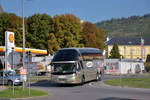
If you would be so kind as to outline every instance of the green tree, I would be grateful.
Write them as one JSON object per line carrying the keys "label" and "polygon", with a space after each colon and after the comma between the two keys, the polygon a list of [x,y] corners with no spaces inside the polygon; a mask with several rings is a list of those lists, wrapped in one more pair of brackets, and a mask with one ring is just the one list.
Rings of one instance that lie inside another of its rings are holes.
{"label": "green tree", "polygon": [[51,33],[49,34],[48,47],[48,53],[52,55],[57,51],[60,49],[59,45],[55,36],[53,33]]}
{"label": "green tree", "polygon": [[120,58],[121,56],[119,52],[118,44],[116,43],[114,43],[112,50],[111,50],[109,58]]}
{"label": "green tree", "polygon": [[0,46],[4,46],[5,44],[5,31],[6,31],[8,26],[9,14],[5,13],[1,13],[0,16]]}
{"label": "green tree", "polygon": [[84,43],[85,47],[92,47],[99,48],[103,50],[104,48],[104,31],[100,29],[99,29],[93,24],[89,22],[84,22],[82,25],[82,33],[81,31],[82,37],[82,41],[80,42]]}
{"label": "green tree", "polygon": [[1,42],[0,40],[0,45],[5,45],[5,31],[11,31],[15,33],[15,45],[18,46],[22,46],[22,19],[14,14],[11,14],[4,13],[0,14],[0,38]]}
{"label": "green tree", "polygon": [[15,33],[15,46],[20,47],[22,47],[22,18],[19,17],[14,14],[9,14],[9,18],[8,23],[7,31],[11,31]]}
{"label": "green tree", "polygon": [[150,62],[146,62],[144,63],[146,72],[150,72]]}
{"label": "green tree", "polygon": [[44,49],[48,49],[48,45],[47,43],[49,35],[49,34],[51,31],[51,26],[53,22],[51,17],[49,15],[45,14],[34,14],[34,15],[28,18],[27,20],[27,24],[28,28],[27,28],[29,33],[27,37],[28,37],[27,41],[30,41],[31,45],[32,43],[31,47],[34,48]]}
{"label": "green tree", "polygon": [[81,33],[81,29],[80,18],[79,20],[76,16],[68,14],[66,14],[64,15],[59,16],[57,14],[54,18],[54,24],[52,29],[54,30],[52,31],[57,39],[58,42],[61,48],[68,47],[80,47],[84,45],[80,43],[81,38],[80,31]]}
{"label": "green tree", "polygon": [[109,36],[114,37],[121,37],[125,36],[130,37],[141,37],[141,34],[139,33],[142,33],[142,37],[150,37],[150,27],[149,29],[150,25],[150,14],[147,14],[143,16],[133,16],[126,18],[122,18],[114,19],[114,18],[110,20],[99,22],[95,24],[98,27],[102,29],[104,29],[107,34],[109,33]]}

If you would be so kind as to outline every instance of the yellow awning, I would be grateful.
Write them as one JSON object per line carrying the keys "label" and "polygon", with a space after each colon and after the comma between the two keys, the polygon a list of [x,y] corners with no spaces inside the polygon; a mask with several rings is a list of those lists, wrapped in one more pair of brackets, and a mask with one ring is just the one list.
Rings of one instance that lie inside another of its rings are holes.
{"label": "yellow awning", "polygon": [[[47,50],[35,49],[29,48],[25,48],[25,52],[26,52],[30,51],[32,55],[33,54],[41,54],[46,55],[47,54]],[[21,53],[23,52],[23,49],[19,47],[15,47],[15,51]],[[5,52],[5,47],[3,46],[4,47],[0,46],[0,52]]]}

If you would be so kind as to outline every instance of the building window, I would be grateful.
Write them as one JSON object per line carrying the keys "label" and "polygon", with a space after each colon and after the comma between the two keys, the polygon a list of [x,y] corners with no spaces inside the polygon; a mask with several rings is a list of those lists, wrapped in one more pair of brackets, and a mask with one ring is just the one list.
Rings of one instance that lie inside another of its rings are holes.
{"label": "building window", "polygon": [[133,50],[134,49],[130,48],[130,58],[133,58]]}
{"label": "building window", "polygon": [[126,55],[126,47],[124,47],[124,58]]}

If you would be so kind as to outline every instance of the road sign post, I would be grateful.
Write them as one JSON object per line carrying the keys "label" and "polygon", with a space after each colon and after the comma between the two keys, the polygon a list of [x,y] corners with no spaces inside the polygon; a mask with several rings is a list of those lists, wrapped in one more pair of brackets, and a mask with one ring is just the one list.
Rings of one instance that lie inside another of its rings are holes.
{"label": "road sign post", "polygon": [[14,47],[12,47],[12,67],[13,79],[13,97],[14,95],[14,73],[15,75],[14,71],[15,73],[14,66]]}

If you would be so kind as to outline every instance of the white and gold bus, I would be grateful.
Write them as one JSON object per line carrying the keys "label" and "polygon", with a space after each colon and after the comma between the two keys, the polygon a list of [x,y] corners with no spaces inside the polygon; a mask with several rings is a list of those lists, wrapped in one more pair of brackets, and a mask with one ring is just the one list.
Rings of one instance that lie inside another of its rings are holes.
{"label": "white and gold bus", "polygon": [[64,48],[60,50],[56,53],[56,54],[52,60],[51,65],[52,69],[51,76],[51,82],[54,83],[64,84],[67,83],[76,84],[81,83],[79,84],[84,84],[84,82],[94,80],[96,79],[98,81],[102,79],[103,73],[104,72],[103,69],[102,65],[103,63],[103,58],[102,51],[96,48]]}

